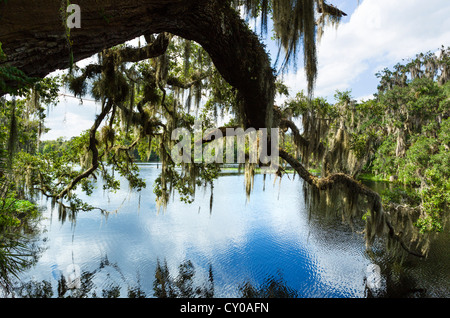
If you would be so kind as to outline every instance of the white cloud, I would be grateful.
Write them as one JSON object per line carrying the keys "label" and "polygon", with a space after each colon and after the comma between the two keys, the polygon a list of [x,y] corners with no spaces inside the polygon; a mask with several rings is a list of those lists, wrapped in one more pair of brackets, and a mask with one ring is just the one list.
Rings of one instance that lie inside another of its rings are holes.
{"label": "white cloud", "polygon": [[368,94],[370,95],[360,96],[358,97],[357,100],[359,102],[367,101],[372,99],[374,98],[374,94]]}
{"label": "white cloud", "polygon": [[[376,92],[375,73],[386,67],[391,67],[404,59],[411,58],[421,52],[434,51],[442,45],[446,46],[450,45],[450,2],[446,0],[432,0],[428,1],[412,0],[393,1],[389,0],[365,0],[355,10],[348,21],[341,24],[336,32],[333,28],[327,28],[318,49],[319,72],[316,85],[315,95],[329,97],[333,95],[336,89],[343,90],[358,87],[358,93],[353,89],[353,95],[358,94],[363,96]],[[306,88],[306,83],[303,68],[296,73],[285,76],[286,84],[291,88],[293,93]],[[365,88],[363,84],[365,80],[372,81]]]}
{"label": "white cloud", "polygon": [[42,136],[41,140],[55,140],[59,137],[65,137],[68,139],[73,136],[78,136],[81,132],[90,128],[94,122],[96,113],[97,113],[101,105],[96,105],[94,102],[85,100],[81,106],[79,100],[71,97],[61,97],[58,105],[49,111],[49,114],[45,121],[45,126],[51,129],[50,131]]}

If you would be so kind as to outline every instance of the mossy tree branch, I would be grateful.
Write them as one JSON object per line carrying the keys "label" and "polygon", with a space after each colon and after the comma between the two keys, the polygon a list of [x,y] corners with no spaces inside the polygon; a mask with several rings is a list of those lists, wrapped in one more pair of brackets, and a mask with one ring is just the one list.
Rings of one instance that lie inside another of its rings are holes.
{"label": "mossy tree branch", "polygon": [[87,169],[72,180],[57,196],[58,199],[63,198],[70,191],[82,180],[88,177],[98,169],[99,165],[99,151],[98,153],[96,134],[99,127],[102,122],[105,118],[107,114],[111,111],[113,104],[111,100],[107,100],[101,112],[97,117],[94,123],[89,132],[89,140],[88,151],[92,151],[92,162],[89,168]]}

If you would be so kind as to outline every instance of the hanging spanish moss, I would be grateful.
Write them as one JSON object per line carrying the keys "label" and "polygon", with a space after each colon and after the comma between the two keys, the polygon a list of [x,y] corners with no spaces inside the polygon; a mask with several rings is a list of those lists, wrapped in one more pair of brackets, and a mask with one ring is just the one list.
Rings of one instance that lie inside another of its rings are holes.
{"label": "hanging spanish moss", "polygon": [[209,207],[210,213],[211,215],[213,209],[213,205],[214,189],[214,184],[211,180],[210,185],[210,202]]}
{"label": "hanging spanish moss", "polygon": [[12,105],[10,118],[9,131],[9,136],[7,145],[8,153],[8,166],[11,167],[13,161],[13,157],[16,150],[18,135],[18,130],[16,114],[16,98],[17,97],[13,96],[12,101]]}
{"label": "hanging spanish moss", "polygon": [[256,165],[247,161],[245,164],[244,169],[245,184],[245,188],[247,200],[248,201],[250,200],[250,196],[254,186],[254,181]]}
{"label": "hanging spanish moss", "polygon": [[302,115],[303,133],[303,138],[308,141],[306,143],[301,141],[298,133],[296,139],[296,144],[300,147],[300,151],[303,159],[303,162],[308,168],[311,161],[318,162],[322,161],[326,153],[323,141],[329,131],[329,122],[325,119],[321,118],[316,114],[312,112],[307,112]]}
{"label": "hanging spanish moss", "polygon": [[313,90],[317,74],[317,65],[316,34],[319,40],[323,34],[325,26],[330,25],[334,27],[338,27],[342,17],[347,15],[334,6],[327,4],[325,0],[235,0],[231,3],[236,9],[243,5],[244,13],[250,18],[255,19],[259,19],[261,26],[261,34],[267,34],[268,18],[270,13],[273,21],[273,27],[280,50],[278,54],[279,57],[282,49],[284,50],[284,57],[281,66],[282,71],[286,70],[288,65],[291,63],[296,67],[296,62],[299,52],[303,51],[304,66],[308,84],[308,93],[311,97]]}
{"label": "hanging spanish moss", "polygon": [[322,0],[317,1],[318,11],[321,14],[316,22],[317,26],[317,39],[319,43],[324,33],[325,26],[330,26],[336,28],[338,28],[339,25],[343,16],[347,15],[334,6],[333,5],[329,5]]}
{"label": "hanging spanish moss", "polygon": [[338,172],[338,171],[354,176],[356,173],[359,166],[357,165],[358,159],[355,154],[351,149],[351,137],[348,133],[343,127],[338,127],[333,134],[335,137],[332,139],[328,149],[323,159],[322,170],[322,175],[328,175],[334,172]]}
{"label": "hanging spanish moss", "polygon": [[184,74],[183,74],[185,78],[188,77],[190,66],[191,52],[192,46],[192,42],[189,40],[184,40],[184,61],[183,59]]}
{"label": "hanging spanish moss", "polygon": [[273,17],[274,29],[278,37],[279,44],[283,47],[286,53],[282,66],[284,69],[290,61],[295,61],[298,53],[300,41],[303,39],[304,61],[306,74],[308,82],[308,91],[311,92],[314,85],[317,71],[317,62],[315,40],[315,16],[314,12],[315,4],[315,0],[295,1],[273,1]]}

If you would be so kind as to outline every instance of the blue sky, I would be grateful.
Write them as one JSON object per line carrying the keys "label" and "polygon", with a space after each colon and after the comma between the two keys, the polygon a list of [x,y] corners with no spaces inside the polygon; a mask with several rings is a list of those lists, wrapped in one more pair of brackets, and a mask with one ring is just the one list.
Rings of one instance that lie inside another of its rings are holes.
{"label": "blue sky", "polygon": [[[349,15],[343,18],[338,28],[327,28],[321,41],[318,45],[318,75],[314,95],[327,98],[329,102],[335,102],[333,97],[336,90],[351,90],[352,97],[359,100],[370,98],[376,91],[378,83],[375,73],[387,67],[390,68],[404,59],[414,58],[419,52],[437,51],[442,45],[446,47],[450,46],[450,0],[360,0],[358,5],[358,0],[328,0]],[[60,136],[71,137],[77,135],[82,131],[90,128],[100,107],[93,102],[86,100],[82,104],[76,99],[68,97],[61,97],[58,106],[51,110],[45,124],[51,131],[42,136],[44,140],[55,139]],[[307,88],[302,58],[300,54],[297,71],[291,70],[282,76],[285,83],[289,88],[291,96]],[[277,49],[273,43],[268,43],[267,49],[272,57],[276,57]],[[281,104],[283,99],[278,98],[276,103]]]}

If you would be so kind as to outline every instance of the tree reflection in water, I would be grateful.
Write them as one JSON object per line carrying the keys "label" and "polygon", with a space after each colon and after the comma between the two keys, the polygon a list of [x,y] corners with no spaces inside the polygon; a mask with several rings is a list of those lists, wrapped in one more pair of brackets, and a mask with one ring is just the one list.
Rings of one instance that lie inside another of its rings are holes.
{"label": "tree reflection in water", "polygon": [[38,241],[38,235],[40,231],[38,227],[39,216],[35,216],[34,218],[26,219],[22,219],[19,227],[11,229],[0,226],[0,298],[10,294],[13,287],[13,280],[18,277],[21,272],[27,270],[37,263],[45,248],[40,245]]}
{"label": "tree reflection in water", "polygon": [[210,298],[214,297],[214,281],[212,267],[210,264],[209,268],[208,281],[201,286],[195,286],[194,283],[195,270],[194,266],[190,260],[186,261],[179,265],[178,276],[175,278],[170,274],[166,260],[162,266],[158,259],[155,274],[155,278],[153,286],[154,296],[158,298],[193,298],[197,297],[202,298]]}
{"label": "tree reflection in water", "polygon": [[[165,298],[207,298],[216,297],[217,292],[215,288],[213,270],[211,265],[206,269],[196,270],[193,262],[188,260],[169,270],[167,262],[157,259],[153,282],[149,281],[144,282],[146,287],[142,287],[140,281],[133,283],[123,275],[118,265],[109,261],[105,256],[94,271],[82,271],[76,288],[68,288],[68,283],[64,275],[60,275],[55,286],[55,281],[30,281],[12,290],[12,295],[16,297],[37,298],[55,297],[62,298],[116,298],[120,297],[133,298],[144,298],[148,297]],[[405,249],[398,248],[398,244],[385,244],[390,237],[386,235],[385,222],[375,222],[385,220],[373,218],[371,222],[374,227],[382,229],[384,235],[380,235],[366,252],[372,263],[380,266],[384,284],[383,288],[374,295],[369,289],[365,292],[365,297],[424,297],[429,295],[422,282],[408,270],[421,259],[417,259],[412,255],[405,254]],[[338,223],[351,227],[354,233],[364,233],[368,222],[363,220],[365,202],[356,201],[351,204],[352,208],[346,210],[352,212],[347,214],[343,212],[343,207],[329,207],[328,202],[339,202],[343,206],[347,203],[337,199],[342,197],[337,187],[334,192],[326,192],[318,194],[305,189],[305,198],[308,204],[309,221],[312,228],[319,232],[320,236],[324,239],[332,239]],[[281,276],[268,276],[260,285],[245,281],[236,288],[237,297],[248,298],[283,298],[304,297],[300,293],[287,285]],[[410,219],[403,220],[400,214],[390,214],[389,220],[402,235],[403,239],[409,238],[407,234],[416,233],[411,230],[413,223]],[[112,282],[103,282],[104,274],[113,276],[118,279]],[[34,245],[34,262],[39,256],[37,245]],[[403,266],[405,262],[414,262],[407,266]],[[339,222],[342,218],[347,222]],[[386,249],[386,245],[391,248]]]}
{"label": "tree reflection in water", "polygon": [[279,273],[278,277],[272,276],[266,278],[262,285],[258,287],[253,286],[252,284],[248,282],[240,286],[241,297],[244,298],[298,298],[298,292],[292,288],[288,286],[280,274]]}
{"label": "tree reflection in water", "polygon": [[[215,294],[213,269],[210,264],[206,281],[200,282],[199,275],[196,276],[196,270],[193,264],[190,260],[185,261],[179,265],[177,273],[170,273],[166,261],[160,262],[158,258],[153,283],[153,293],[152,295],[145,292],[139,282],[137,285],[131,286],[125,281],[122,283],[128,286],[126,294],[122,294],[122,286],[116,283],[105,286],[98,293],[98,286],[95,286],[94,277],[103,269],[107,267],[113,268],[124,278],[116,264],[111,262],[105,257],[100,263],[99,267],[93,271],[82,271],[80,278],[80,284],[75,288],[68,288],[65,276],[61,274],[57,282],[57,288],[55,292],[51,282],[46,280],[40,281],[30,281],[14,289],[14,297],[29,298],[117,298],[121,297],[132,298],[213,298]],[[270,276],[259,286],[255,286],[248,282],[241,284],[239,290],[241,298],[290,298],[297,297],[297,292],[288,286],[281,276],[277,277]]]}
{"label": "tree reflection in water", "polygon": [[75,288],[70,288],[66,278],[61,272],[57,282],[56,295],[51,281],[43,280],[42,282],[36,281],[30,281],[16,288],[13,296],[24,298],[117,298],[121,297],[136,298],[146,297],[145,293],[142,290],[139,283],[135,286],[128,286],[127,295],[122,297],[121,292],[121,285],[116,283],[103,287],[98,295],[98,287],[94,281],[94,279],[103,269],[108,268],[117,272],[122,279],[122,284],[127,284],[124,277],[116,263],[111,263],[106,256],[100,262],[99,267],[92,271],[82,271],[78,283]]}

